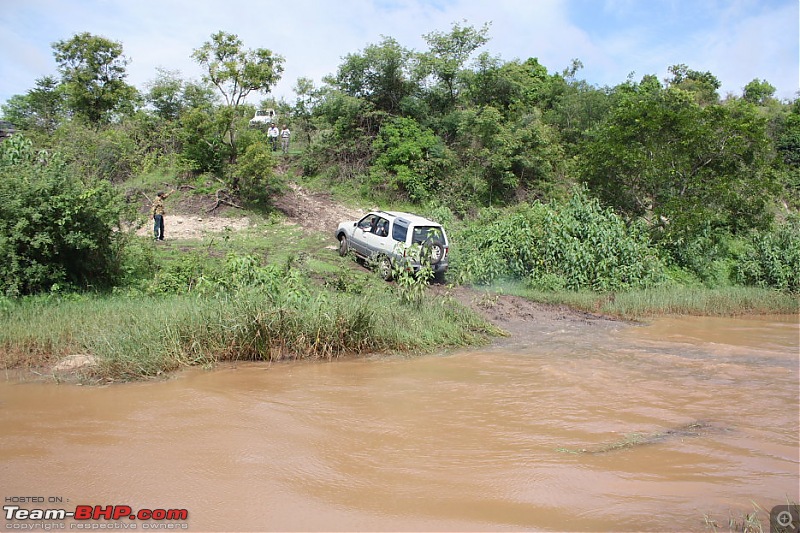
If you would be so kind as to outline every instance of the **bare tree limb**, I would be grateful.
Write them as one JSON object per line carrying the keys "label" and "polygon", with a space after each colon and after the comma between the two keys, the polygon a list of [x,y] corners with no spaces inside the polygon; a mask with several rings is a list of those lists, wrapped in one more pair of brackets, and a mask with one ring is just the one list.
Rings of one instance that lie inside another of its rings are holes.
{"label": "bare tree limb", "polygon": [[242,209],[242,207],[234,203],[230,200],[222,197],[223,194],[229,197],[225,189],[219,189],[216,193],[216,203],[209,209],[206,211],[209,213],[217,209],[221,205],[227,205],[238,209]]}

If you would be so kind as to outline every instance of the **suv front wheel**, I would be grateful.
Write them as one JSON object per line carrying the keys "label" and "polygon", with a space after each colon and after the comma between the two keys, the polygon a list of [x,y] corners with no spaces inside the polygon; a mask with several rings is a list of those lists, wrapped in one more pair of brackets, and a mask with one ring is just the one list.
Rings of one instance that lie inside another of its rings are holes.
{"label": "suv front wheel", "polygon": [[349,251],[349,244],[346,235],[342,234],[339,239],[339,244],[338,251],[339,255],[343,257],[347,255]]}

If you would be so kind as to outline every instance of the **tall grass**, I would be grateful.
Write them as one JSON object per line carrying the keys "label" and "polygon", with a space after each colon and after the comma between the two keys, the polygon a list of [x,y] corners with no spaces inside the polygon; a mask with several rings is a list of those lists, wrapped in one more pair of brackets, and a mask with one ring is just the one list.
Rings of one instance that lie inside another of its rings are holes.
{"label": "tall grass", "polygon": [[610,293],[597,293],[589,291],[538,291],[527,288],[521,284],[508,284],[499,289],[506,293],[519,295],[539,302],[557,305],[565,305],[589,312],[598,313],[630,319],[635,319],[659,315],[736,316],[770,314],[797,314],[800,310],[800,300],[797,295],[769,289],[750,287],[730,287],[714,289],[691,287],[672,286]]}
{"label": "tall grass", "polygon": [[336,358],[355,354],[398,351],[423,353],[452,347],[484,342],[492,327],[454,302],[438,298],[430,300],[412,312],[385,292],[369,292],[360,295],[342,294],[323,290],[314,297],[276,300],[257,290],[242,290],[231,294],[219,293],[210,296],[194,295],[172,295],[159,298],[100,297],[42,303],[35,301],[21,302],[0,317],[0,364],[6,367],[43,365],[65,355],[78,353],[95,356],[97,364],[91,371],[91,377],[106,380],[125,380],[153,376],[191,365],[209,365],[226,360],[270,361],[306,358]]}

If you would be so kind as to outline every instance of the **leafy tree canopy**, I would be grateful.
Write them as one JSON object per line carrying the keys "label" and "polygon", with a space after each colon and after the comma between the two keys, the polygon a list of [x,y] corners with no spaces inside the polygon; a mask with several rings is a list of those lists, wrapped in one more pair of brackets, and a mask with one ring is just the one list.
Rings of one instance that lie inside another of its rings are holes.
{"label": "leafy tree canopy", "polygon": [[138,97],[137,90],[125,82],[128,60],[123,54],[122,44],[85,32],[74,35],[71,39],[59,41],[53,44],[54,54],[66,93],[68,106],[73,113],[96,125],[110,122],[119,113],[131,112]]}

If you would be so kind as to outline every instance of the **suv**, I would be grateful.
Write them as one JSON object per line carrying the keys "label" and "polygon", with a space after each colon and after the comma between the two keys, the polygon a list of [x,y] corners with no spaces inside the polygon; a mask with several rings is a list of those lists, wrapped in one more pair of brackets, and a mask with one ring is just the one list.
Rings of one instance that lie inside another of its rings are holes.
{"label": "suv", "polygon": [[416,272],[420,269],[420,256],[426,257],[437,281],[442,281],[448,267],[447,254],[449,246],[444,228],[439,224],[426,218],[403,212],[374,211],[369,213],[360,220],[340,223],[336,231],[336,237],[339,242],[339,255],[344,256],[351,251],[359,258],[377,261],[380,276],[387,281],[391,281],[394,266],[403,261]]}
{"label": "suv", "polygon": [[277,121],[277,116],[276,112],[272,109],[264,109],[262,110],[257,110],[253,118],[249,122],[249,127],[266,127],[271,123]]}
{"label": "suv", "polygon": [[16,132],[14,126],[11,122],[7,121],[0,121],[0,140],[10,137]]}

